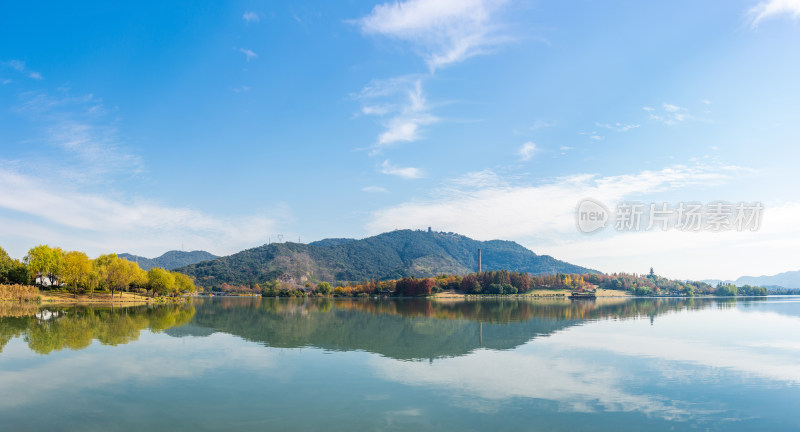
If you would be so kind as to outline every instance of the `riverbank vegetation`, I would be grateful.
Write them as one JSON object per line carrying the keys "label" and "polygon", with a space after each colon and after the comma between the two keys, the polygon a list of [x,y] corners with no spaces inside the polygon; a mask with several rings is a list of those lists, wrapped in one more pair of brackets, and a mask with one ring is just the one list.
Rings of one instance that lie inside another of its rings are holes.
{"label": "riverbank vegetation", "polygon": [[159,268],[153,268],[147,271],[142,270],[137,263],[120,258],[114,254],[103,255],[91,260],[86,253],[79,251],[65,251],[60,248],[40,245],[30,249],[22,261],[10,258],[4,249],[0,248],[0,284],[7,288],[0,289],[0,300],[7,296],[11,299],[30,298],[32,290],[41,289],[44,296],[49,292],[70,292],[76,300],[80,294],[93,300],[96,293],[103,294],[110,294],[110,301],[116,301],[114,295],[122,293],[132,293],[150,297],[168,296],[173,297],[196,291],[193,280],[189,276]]}
{"label": "riverbank vegetation", "polygon": [[762,296],[768,294],[764,287],[725,285],[712,286],[704,282],[675,280],[656,275],[652,270],[645,275],[623,273],[605,274],[588,273],[584,274],[553,274],[533,275],[528,273],[503,270],[472,273],[464,276],[452,275],[442,275],[430,278],[420,278],[406,277],[401,279],[379,280],[368,280],[361,283],[339,285],[334,287],[326,282],[297,286],[289,282],[276,280],[262,284],[239,287],[224,284],[219,291],[225,293],[261,294],[266,297],[332,296],[337,297],[363,297],[376,295],[385,296],[413,297],[426,296],[444,292],[461,295],[543,295],[543,293],[565,295],[573,291],[607,291],[616,292],[620,295],[685,297],[702,296]]}
{"label": "riverbank vegetation", "polygon": [[36,301],[40,299],[38,288],[29,285],[15,284],[0,284],[0,301],[7,301],[30,302]]}

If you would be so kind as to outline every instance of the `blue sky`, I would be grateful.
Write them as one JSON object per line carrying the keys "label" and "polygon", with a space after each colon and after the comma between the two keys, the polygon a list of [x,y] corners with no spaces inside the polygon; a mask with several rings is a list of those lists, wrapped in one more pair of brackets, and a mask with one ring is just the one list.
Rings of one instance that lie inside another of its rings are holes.
{"label": "blue sky", "polygon": [[[605,271],[645,272],[651,265],[661,274],[682,278],[734,278],[743,274],[768,274],[800,268],[800,229],[795,221],[800,208],[796,164],[800,131],[800,55],[800,0],[676,2],[413,1],[400,2],[87,2],[77,5],[54,2],[4,2],[0,8],[0,129],[0,244],[18,258],[39,242],[96,254],[123,251],[152,257],[177,248],[227,254],[278,239],[310,241],[328,237],[362,237],[402,227],[454,231],[479,239],[511,239],[541,253]],[[575,205],[588,196],[613,206],[624,199],[648,202],[762,202],[766,210],[759,232],[655,232],[582,234],[575,228]]]}

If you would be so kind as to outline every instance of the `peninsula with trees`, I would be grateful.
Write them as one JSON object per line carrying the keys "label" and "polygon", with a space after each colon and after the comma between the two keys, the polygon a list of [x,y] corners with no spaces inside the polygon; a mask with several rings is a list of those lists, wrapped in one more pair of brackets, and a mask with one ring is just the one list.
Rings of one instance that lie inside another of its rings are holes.
{"label": "peninsula with trees", "polygon": [[123,259],[114,254],[101,255],[91,260],[86,253],[79,251],[65,251],[58,247],[39,245],[30,249],[22,261],[11,258],[4,249],[0,248],[0,300],[10,300],[37,301],[47,300],[59,302],[78,301],[142,302],[163,301],[167,298],[177,298],[183,294],[195,292],[196,288],[192,279],[187,275],[157,267],[145,271],[135,262]]}

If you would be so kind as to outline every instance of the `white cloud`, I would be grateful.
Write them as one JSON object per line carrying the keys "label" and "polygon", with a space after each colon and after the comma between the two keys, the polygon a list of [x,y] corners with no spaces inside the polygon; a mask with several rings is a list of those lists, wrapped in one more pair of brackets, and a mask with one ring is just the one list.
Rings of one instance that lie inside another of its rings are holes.
{"label": "white cloud", "polygon": [[770,0],[766,1],[762,1],[748,11],[748,15],[751,21],[751,26],[755,28],[765,19],[772,18],[781,15],[789,15],[794,19],[800,18],[800,0]]}
{"label": "white cloud", "polygon": [[[700,280],[710,278],[733,279],[746,274],[776,274],[784,271],[798,268],[796,246],[800,241],[800,226],[793,222],[800,213],[800,203],[786,203],[765,206],[761,227],[758,231],[686,232],[675,230],[666,231],[656,230],[601,236],[591,236],[565,237],[542,243],[529,243],[540,251],[573,262],[578,262],[586,266],[608,272],[619,271],[645,271],[652,266],[656,267],[658,273],[669,277]],[[753,256],[761,257],[754,261]]]}
{"label": "white cloud", "polygon": [[634,174],[600,177],[589,174],[581,174],[560,178],[548,183],[533,185],[515,185],[496,183],[476,189],[463,189],[449,187],[438,192],[428,200],[406,202],[374,212],[366,227],[370,233],[377,233],[399,228],[423,228],[431,225],[440,226],[479,239],[552,238],[564,233],[576,233],[574,214],[576,203],[587,196],[604,202],[613,203],[635,196],[701,184],[707,185],[721,182],[728,179],[733,172],[741,172],[742,168],[698,165],[692,167],[679,165],[656,171],[644,171]]}
{"label": "white cloud", "polygon": [[39,72],[31,70],[27,67],[25,61],[15,60],[12,59],[6,62],[0,62],[0,64],[11,68],[33,79],[38,80],[42,80],[43,76]]}
{"label": "white cloud", "polygon": [[251,87],[247,86],[240,86],[242,87],[235,88],[234,87],[233,92],[238,93],[242,93],[249,92],[251,89]]}
{"label": "white cloud", "polygon": [[535,143],[529,141],[525,143],[519,148],[518,153],[522,161],[526,161],[530,160],[537,151],[537,147]]}
{"label": "white cloud", "polygon": [[355,97],[365,102],[361,109],[362,114],[389,118],[383,119],[384,131],[379,134],[372,150],[373,155],[378,153],[382,149],[403,142],[413,142],[422,138],[421,127],[434,123],[439,120],[429,112],[429,107],[423,90],[421,77],[408,76],[384,80],[374,80]]}
{"label": "white cloud", "polygon": [[605,123],[601,123],[597,122],[596,126],[615,131],[620,132],[626,132],[633,129],[640,127],[640,124],[624,124],[617,122],[613,124]]}
{"label": "white cloud", "polygon": [[386,105],[364,105],[361,109],[361,113],[365,115],[376,115],[381,116],[389,113],[391,108]]}
{"label": "white cloud", "polygon": [[26,175],[0,167],[0,208],[12,216],[5,219],[0,228],[0,238],[14,236],[22,241],[26,239],[30,246],[44,242],[52,242],[57,239],[40,235],[51,231],[58,233],[61,247],[108,253],[108,248],[142,251],[158,254],[183,242],[212,251],[231,253],[251,245],[275,230],[276,220],[263,216],[247,216],[231,218],[216,217],[194,209],[168,206],[144,199],[113,198],[103,194],[86,192],[72,188],[57,180],[48,181],[36,176]]}
{"label": "white cloud", "polygon": [[254,22],[258,22],[260,21],[260,17],[258,13],[251,11],[249,11],[244,13],[242,17],[245,22],[249,24],[249,23]]}
{"label": "white cloud", "polygon": [[692,119],[698,120],[689,114],[689,110],[687,108],[668,103],[663,103],[661,111],[648,107],[642,108],[649,113],[648,117],[652,120],[658,121],[670,126],[673,126],[681,122]]}
{"label": "white cloud", "polygon": [[381,166],[381,173],[389,175],[393,175],[401,177],[407,179],[414,179],[423,177],[423,173],[420,169],[413,167],[399,167],[391,164],[389,160],[385,160]]}
{"label": "white cloud", "polygon": [[503,40],[497,33],[497,28],[492,23],[492,14],[502,5],[503,1],[465,0],[407,0],[409,1],[379,4],[374,7],[370,14],[356,21],[364,34],[377,34],[411,43],[421,52],[431,70],[443,67],[482,53],[489,47],[497,44]]}
{"label": "white cloud", "polygon": [[363,193],[364,192],[373,193],[387,193],[389,192],[386,188],[378,186],[369,186],[362,188]]}
{"label": "white cloud", "polygon": [[128,183],[145,171],[140,156],[128,150],[117,127],[113,109],[106,108],[101,99],[91,94],[70,96],[67,89],[60,89],[55,96],[39,91],[20,94],[20,103],[12,108],[36,133],[25,140],[26,151],[37,157],[11,161],[0,159],[0,234],[5,246],[19,256],[29,247],[44,242],[70,249],[84,250],[91,254],[127,251],[155,256],[184,244],[195,249],[204,249],[219,253],[231,253],[259,243],[275,230],[276,216],[282,209],[270,210],[271,217],[260,214],[229,217],[212,215],[199,210],[164,204],[135,194],[141,185]]}
{"label": "white cloud", "polygon": [[246,56],[246,60],[249,62],[250,60],[258,58],[258,54],[253,51],[249,49],[241,48],[237,50],[242,53]]}
{"label": "white cloud", "polygon": [[387,129],[379,135],[377,144],[382,147],[391,144],[398,142],[409,142],[419,140],[419,127],[421,123],[416,118],[405,118],[397,117],[390,120],[387,125]]}
{"label": "white cloud", "polygon": [[598,141],[602,141],[604,137],[600,135],[595,131],[587,132],[585,131],[581,131],[577,134],[588,136],[591,140]]}

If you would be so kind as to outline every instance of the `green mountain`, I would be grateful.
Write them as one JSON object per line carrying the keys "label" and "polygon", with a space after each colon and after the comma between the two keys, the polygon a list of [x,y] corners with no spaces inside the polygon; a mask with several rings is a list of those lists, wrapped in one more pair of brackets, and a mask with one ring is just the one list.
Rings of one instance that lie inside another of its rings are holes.
{"label": "green mountain", "polygon": [[534,274],[553,273],[586,273],[595,271],[558,260],[546,255],[538,255],[514,242],[497,240],[477,241],[457,234],[406,230],[399,230],[359,240],[345,239],[324,240],[310,244],[280,243],[265,245],[228,256],[183,267],[176,270],[195,277],[199,285],[209,287],[223,284],[243,285],[283,278],[302,283],[308,281],[361,281],[371,279],[395,279],[407,276],[428,277],[440,274],[465,274],[476,271],[478,266],[478,250],[482,249],[482,269],[522,271]]}
{"label": "green mountain", "polygon": [[149,270],[150,268],[159,267],[170,270],[204,261],[215,259],[219,257],[204,251],[195,251],[187,252],[174,250],[169,251],[158,257],[150,259],[126,253],[118,254],[119,257],[132,261],[137,262],[142,269]]}

